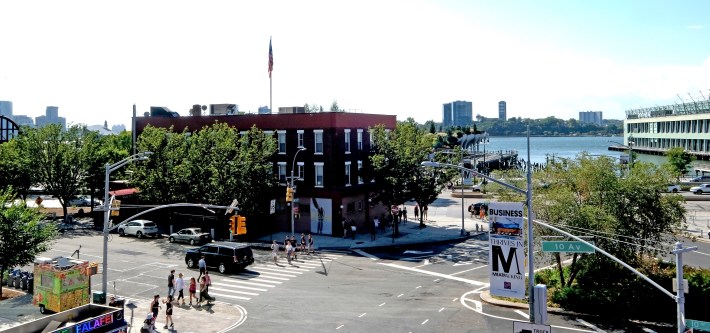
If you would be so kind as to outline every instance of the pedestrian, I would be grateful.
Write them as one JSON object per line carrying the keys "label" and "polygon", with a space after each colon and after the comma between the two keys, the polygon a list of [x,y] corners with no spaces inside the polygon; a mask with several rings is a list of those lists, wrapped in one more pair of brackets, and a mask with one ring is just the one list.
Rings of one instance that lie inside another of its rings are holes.
{"label": "pedestrian", "polygon": [[414,212],[415,220],[419,220],[419,207],[417,203],[414,208]]}
{"label": "pedestrian", "polygon": [[290,243],[291,243],[292,248],[293,260],[296,260],[297,258],[296,252],[298,248],[298,245],[294,235],[291,235]]}
{"label": "pedestrian", "polygon": [[166,320],[165,324],[164,329],[168,329],[168,322],[170,323],[169,325],[170,329],[174,329],[174,323],[172,319],[173,310],[173,306],[172,302],[173,300],[173,296],[169,295],[166,300],[162,301],[166,306]]}
{"label": "pedestrian", "polygon": [[199,287],[200,291],[200,295],[197,304],[198,307],[201,307],[204,300],[207,300],[207,301],[209,305],[209,299],[208,301],[207,298],[207,293],[206,286],[205,277],[201,277]]}
{"label": "pedestrian", "polygon": [[484,220],[485,216],[485,210],[482,205],[481,208],[479,210],[479,218],[482,220]]}
{"label": "pedestrian", "polygon": [[400,209],[398,209],[397,214],[397,225],[399,225],[402,220],[403,215],[403,211]]}
{"label": "pedestrian", "polygon": [[208,273],[209,272],[205,272],[205,275],[202,277],[205,279],[206,285],[206,289],[208,292],[209,287],[211,287],[211,278]]}
{"label": "pedestrian", "polygon": [[369,222],[369,228],[371,237],[371,241],[374,241],[376,238],[376,233],[377,227],[375,221],[376,221],[376,217],[375,220],[374,218],[370,224]]}
{"label": "pedestrian", "polygon": [[276,242],[276,240],[273,240],[273,242],[271,246],[272,253],[272,257],[275,264],[277,264],[278,260],[278,250],[279,246]]}
{"label": "pedestrian", "polygon": [[287,258],[288,264],[291,264],[291,257],[292,247],[290,242],[288,241],[287,241],[285,246],[285,250]]}
{"label": "pedestrian", "polygon": [[305,253],[306,251],[307,242],[306,237],[304,233],[301,234],[300,245],[300,249],[302,253]]}
{"label": "pedestrian", "polygon": [[342,222],[343,234],[343,238],[346,238],[348,233],[347,230],[347,224],[346,219],[347,218],[343,217]]}
{"label": "pedestrian", "polygon": [[202,275],[205,274],[206,270],[207,270],[206,263],[204,255],[203,255],[198,262],[199,271],[198,280],[199,281]]}
{"label": "pedestrian", "polygon": [[178,273],[178,277],[175,281],[175,288],[178,293],[177,302],[178,305],[180,305],[180,300],[182,300],[182,305],[185,305],[184,298],[183,290],[185,286],[182,273]]}
{"label": "pedestrian", "polygon": [[470,204],[468,208],[468,212],[470,213],[472,219],[474,216],[474,204]]}
{"label": "pedestrian", "polygon": [[314,241],[311,234],[309,234],[308,237],[308,252],[309,254],[314,253]]}
{"label": "pedestrian", "polygon": [[403,212],[402,212],[405,225],[408,221],[407,214],[407,209],[406,205],[404,206],[403,207]]}
{"label": "pedestrian", "polygon": [[423,207],[422,214],[422,218],[426,221],[428,221],[428,205],[426,205]]}
{"label": "pedestrian", "polygon": [[153,316],[152,312],[149,312],[146,317],[140,330],[140,333],[151,333],[155,332]]}
{"label": "pedestrian", "polygon": [[373,221],[375,229],[375,231],[376,233],[378,229],[379,231],[380,225],[380,221],[376,216]]}
{"label": "pedestrian", "polygon": [[352,237],[353,241],[355,239],[355,235],[357,230],[357,226],[354,220],[352,218],[350,222],[351,224]]}
{"label": "pedestrian", "polygon": [[159,310],[161,308],[160,303],[160,298],[159,294],[156,294],[150,305],[150,307],[152,315],[152,326],[154,327],[155,322],[158,316]]}
{"label": "pedestrian", "polygon": [[174,276],[175,270],[173,269],[171,269],[168,278],[168,296],[173,296],[175,291],[175,274]]}
{"label": "pedestrian", "polygon": [[196,304],[199,299],[196,295],[197,287],[196,279],[193,277],[191,277],[190,280],[189,288],[189,292],[190,300],[189,305],[190,305],[194,304],[192,302],[193,297],[195,298],[196,302]]}

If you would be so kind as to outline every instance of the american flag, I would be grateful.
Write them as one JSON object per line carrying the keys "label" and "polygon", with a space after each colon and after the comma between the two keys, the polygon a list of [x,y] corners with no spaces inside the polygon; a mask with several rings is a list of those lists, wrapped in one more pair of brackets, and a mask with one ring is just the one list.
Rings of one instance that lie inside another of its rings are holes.
{"label": "american flag", "polygon": [[269,53],[268,68],[269,78],[271,78],[271,74],[273,70],[273,54],[272,49],[271,40],[270,38],[269,49]]}

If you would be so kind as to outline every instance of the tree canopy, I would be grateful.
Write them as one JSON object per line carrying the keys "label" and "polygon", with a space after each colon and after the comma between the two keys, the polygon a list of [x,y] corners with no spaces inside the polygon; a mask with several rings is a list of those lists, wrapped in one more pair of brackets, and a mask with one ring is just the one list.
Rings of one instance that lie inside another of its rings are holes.
{"label": "tree canopy", "polygon": [[687,173],[688,166],[695,160],[695,156],[690,154],[686,152],[684,148],[680,147],[676,147],[669,149],[666,153],[668,166],[673,175],[676,177],[676,180],[680,180],[680,177]]}

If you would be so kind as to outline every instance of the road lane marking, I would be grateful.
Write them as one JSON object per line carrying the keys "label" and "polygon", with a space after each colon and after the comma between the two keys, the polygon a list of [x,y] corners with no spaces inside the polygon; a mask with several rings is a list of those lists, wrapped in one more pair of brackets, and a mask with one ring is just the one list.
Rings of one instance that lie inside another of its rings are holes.
{"label": "road lane marking", "polygon": [[514,312],[515,312],[523,317],[527,319],[529,319],[529,314],[526,313],[520,310],[514,310]]}
{"label": "road lane marking", "polygon": [[371,254],[368,253],[360,249],[356,249],[352,251],[362,256],[370,259],[374,261],[379,260],[380,260],[380,258]]}
{"label": "road lane marking", "polygon": [[642,331],[649,333],[656,333],[656,332],[648,328],[644,327],[643,329],[642,327]]}
{"label": "road lane marking", "polygon": [[385,305],[387,303],[385,302],[382,303],[378,306],[381,307]]}
{"label": "road lane marking", "polygon": [[238,305],[233,305],[240,313],[240,319],[236,322],[228,327],[218,332],[219,333],[223,333],[228,332],[244,323],[246,321],[247,317],[247,310],[242,307]]}
{"label": "road lane marking", "polygon": [[414,289],[418,289],[422,287],[421,286],[418,286]]}
{"label": "road lane marking", "polygon": [[357,317],[360,318],[366,315],[366,313],[362,313],[362,314]]}
{"label": "road lane marking", "polygon": [[385,265],[390,267],[402,269],[435,276],[443,278],[480,286],[488,285],[488,284],[478,281],[452,276],[440,273],[434,272],[413,268],[392,263],[380,263],[381,265]]}
{"label": "road lane marking", "polygon": [[249,277],[251,278],[256,276],[256,277],[268,279],[271,279],[285,281],[291,280],[288,278],[271,276],[263,275],[257,272],[243,272],[236,275],[241,276]]}
{"label": "road lane marking", "polygon": [[[273,271],[282,272],[285,270],[282,268],[276,268],[259,266],[254,269],[258,270],[262,270]],[[289,272],[287,273],[294,274],[303,274],[303,272],[299,272],[293,271],[294,272]],[[282,274],[285,275],[289,275],[287,274]],[[292,276],[295,277],[297,276]]]}
{"label": "road lane marking", "polygon": [[[296,275],[287,274],[283,273],[279,273],[268,270],[264,271],[260,271],[263,269],[257,269],[255,270],[245,271],[245,273],[251,272],[255,272],[259,274],[263,274],[281,276],[294,278],[298,276]],[[301,274],[303,273],[298,273]]]}
{"label": "road lane marking", "polygon": [[271,285],[260,283],[251,282],[243,281],[239,281],[232,279],[222,279],[222,281],[230,282],[235,283],[252,285],[264,287],[268,287],[272,288],[276,286],[273,285]]}
{"label": "road lane marking", "polygon": [[442,279],[438,278],[433,281],[435,282],[437,282]]}
{"label": "road lane marking", "polygon": [[421,324],[422,325],[426,324],[429,320],[430,319],[428,319],[424,320]]}
{"label": "road lane marking", "polygon": [[690,252],[695,252],[695,253],[707,256],[710,256],[710,254],[698,251],[699,250],[695,250]]}
{"label": "road lane marking", "polygon": [[457,298],[455,298],[451,301],[455,302],[459,299]]}
{"label": "road lane marking", "polygon": [[284,282],[280,281],[276,281],[268,280],[261,278],[249,278],[238,276],[234,276],[235,279],[250,281],[262,282],[266,283],[277,284],[281,284]]}
{"label": "road lane marking", "polygon": [[585,320],[577,318],[576,321],[594,330],[596,331],[594,332],[605,333],[605,331],[600,329],[594,325],[585,321]]}
{"label": "road lane marking", "polygon": [[344,326],[345,325],[341,325],[337,327],[336,330],[338,330]]}
{"label": "road lane marking", "polygon": [[400,297],[404,295],[405,294],[399,294],[397,297],[399,298]]}
{"label": "road lane marking", "polygon": [[441,312],[446,308],[442,307],[441,310],[440,308],[438,312]]}
{"label": "road lane marking", "polygon": [[251,300],[251,298],[247,297],[246,297],[231,295],[216,293],[209,293],[212,295],[223,297],[231,298],[235,299],[246,300]]}
{"label": "road lane marking", "polygon": [[[472,299],[466,298],[470,294],[476,294],[473,292],[468,292],[463,294],[460,300],[460,302],[463,306],[480,314],[488,317],[502,320],[511,321],[521,321],[517,319],[505,317],[494,315],[487,313],[482,312],[482,305],[480,301]],[[550,325],[552,327],[574,331],[594,333],[596,331],[592,331],[570,327],[555,325]],[[470,302],[474,304],[474,307],[472,307],[467,303]]]}
{"label": "road lane marking", "polygon": [[211,283],[214,285],[230,287],[258,291],[267,291],[267,289],[257,288],[244,286],[232,284],[228,284],[216,282]]}
{"label": "road lane marking", "polygon": [[489,265],[483,265],[481,266],[465,270],[450,274],[451,276],[463,273],[474,270],[486,267]]}
{"label": "road lane marking", "polygon": [[259,294],[257,293],[242,291],[227,289],[215,287],[211,287],[210,290],[215,290],[224,292],[228,292],[241,294],[253,296],[258,296]]}

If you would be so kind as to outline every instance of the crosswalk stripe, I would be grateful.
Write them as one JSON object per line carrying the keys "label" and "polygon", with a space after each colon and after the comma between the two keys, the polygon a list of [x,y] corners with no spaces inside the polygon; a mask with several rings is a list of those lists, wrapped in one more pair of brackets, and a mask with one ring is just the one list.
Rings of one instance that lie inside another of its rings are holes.
{"label": "crosswalk stripe", "polygon": [[260,294],[250,292],[240,291],[227,289],[215,287],[214,286],[209,288],[211,290],[216,290],[225,292],[229,292],[234,293],[248,295],[257,296]]}
{"label": "crosswalk stripe", "polygon": [[295,262],[294,265],[296,265],[300,267],[313,268],[318,267],[321,265],[319,264],[312,264],[300,262]]}
{"label": "crosswalk stripe", "polygon": [[215,282],[211,283],[214,285],[215,285],[231,287],[245,289],[249,290],[262,291],[267,291],[267,289],[258,288],[252,287],[243,286],[239,285],[230,284]]}
{"label": "crosswalk stripe", "polygon": [[[256,270],[260,271],[262,270],[271,271],[275,271],[282,272],[285,270],[282,268],[276,268],[268,267],[258,266],[254,268],[251,270]],[[303,272],[289,272],[287,273],[296,274],[303,274]],[[286,275],[288,274],[283,274]],[[292,276],[295,277],[297,276]]]}
{"label": "crosswalk stripe", "polygon": [[288,281],[289,279],[290,278],[278,277],[261,275],[260,273],[256,272],[243,272],[238,274],[239,276],[252,277],[256,277],[270,279],[280,280],[284,281]]}
{"label": "crosswalk stripe", "polygon": [[285,269],[288,270],[292,270],[304,272],[308,272],[310,270],[305,269],[297,268],[289,266],[286,266]]}
{"label": "crosswalk stripe", "polygon": [[251,300],[251,298],[249,297],[244,297],[240,296],[230,295],[215,293],[210,293],[210,296],[217,296],[230,298],[244,300]]}
{"label": "crosswalk stripe", "polygon": [[249,271],[245,271],[245,273],[249,274],[250,272],[254,272],[260,274],[272,275],[288,277],[294,278],[298,276],[294,275],[281,273],[278,273],[270,271],[261,271],[261,269],[253,269]]}
{"label": "crosswalk stripe", "polygon": [[[269,287],[271,288],[276,287],[273,285],[266,284],[260,283],[251,282],[243,281],[239,281],[233,280],[235,279],[229,280],[224,279],[221,281],[229,281],[229,282],[245,284],[259,286],[265,287]],[[245,279],[240,279],[243,280]]]}
{"label": "crosswalk stripe", "polygon": [[268,283],[282,284],[284,282],[280,281],[274,281],[268,280],[261,278],[250,278],[239,276],[234,276],[235,279],[245,280],[248,281],[252,281]]}

